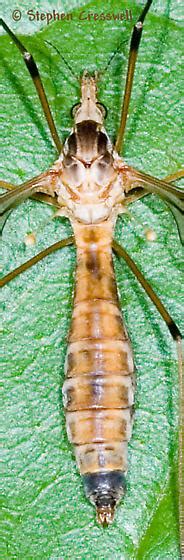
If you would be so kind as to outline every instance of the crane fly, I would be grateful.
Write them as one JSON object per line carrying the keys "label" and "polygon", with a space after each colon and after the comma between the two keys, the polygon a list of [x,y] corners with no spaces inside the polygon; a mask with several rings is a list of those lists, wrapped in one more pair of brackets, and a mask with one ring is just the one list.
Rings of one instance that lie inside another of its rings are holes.
{"label": "crane fly", "polygon": [[[161,314],[178,346],[179,370],[181,377],[181,333],[168,312],[125,250],[112,237],[118,215],[124,212],[127,204],[149,193],[156,194],[166,201],[172,211],[182,238],[183,192],[171,183],[184,175],[180,171],[161,180],[129,166],[121,156],[135,67],[144,21],[152,2],[148,0],[145,5],[133,30],[131,41],[126,82],[117,140],[112,144],[104,126],[105,110],[98,98],[98,78],[84,70],[81,80],[81,99],[73,111],[74,127],[62,146],[49,106],[36,63],[25,47],[2,20],[2,25],[22,54],[39,96],[48,125],[59,156],[49,170],[15,188],[1,181],[1,186],[11,190],[1,197],[1,211],[3,217],[22,201],[31,196],[59,207],[61,214],[70,220],[74,235],[52,246],[5,276],[1,285],[6,284],[24,270],[51,252],[75,242],[77,251],[76,287],[65,368],[66,378],[63,388],[63,399],[66,412],[67,431],[69,439],[74,445],[78,467],[83,478],[86,495],[96,508],[98,522],[104,526],[113,522],[116,505],[125,493],[127,468],[127,445],[131,436],[135,381],[132,350],[120,310],[112,260],[112,250],[127,263]],[[180,497],[180,515],[181,551],[183,544],[183,511]],[[182,485],[181,474],[181,448],[180,444],[180,486]]]}

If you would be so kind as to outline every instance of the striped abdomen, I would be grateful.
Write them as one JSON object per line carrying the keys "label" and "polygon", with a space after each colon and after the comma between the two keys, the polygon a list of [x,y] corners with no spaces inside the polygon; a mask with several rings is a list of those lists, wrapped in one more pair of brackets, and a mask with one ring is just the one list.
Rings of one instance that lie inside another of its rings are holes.
{"label": "striped abdomen", "polygon": [[131,437],[132,411],[134,389],[133,374],[133,362],[130,344],[122,319],[119,307],[111,253],[112,227],[110,221],[93,226],[78,224],[74,227],[77,249],[77,262],[75,296],[66,362],[66,380],[63,387],[64,404],[66,411],[67,432],[70,441],[74,444],[77,463],[83,477],[86,493],[90,500],[97,506],[98,518],[101,523],[108,523],[112,520],[115,505],[124,491],[125,485],[125,474],[127,470],[127,443]]}

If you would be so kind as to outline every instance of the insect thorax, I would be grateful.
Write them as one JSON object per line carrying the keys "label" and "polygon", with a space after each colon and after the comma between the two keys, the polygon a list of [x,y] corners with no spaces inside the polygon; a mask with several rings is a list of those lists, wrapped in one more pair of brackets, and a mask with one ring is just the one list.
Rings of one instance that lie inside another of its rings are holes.
{"label": "insect thorax", "polygon": [[118,206],[122,201],[124,197],[124,190],[122,184],[122,172],[119,167],[119,157],[114,151],[111,143],[103,125],[91,120],[87,120],[76,124],[72,132],[65,143],[63,152],[56,164],[58,172],[57,191],[59,203],[67,208],[65,215],[69,217],[71,221],[76,220],[85,223],[98,223],[107,219],[112,215],[115,216],[118,212]]}

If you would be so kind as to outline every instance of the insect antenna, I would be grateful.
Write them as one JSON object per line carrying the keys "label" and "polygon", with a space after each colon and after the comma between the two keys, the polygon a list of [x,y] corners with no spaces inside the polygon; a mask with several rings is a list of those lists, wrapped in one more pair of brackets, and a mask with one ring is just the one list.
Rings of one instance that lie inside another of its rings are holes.
{"label": "insect antenna", "polygon": [[61,59],[62,59],[66,66],[69,70],[72,75],[77,81],[78,83],[78,77],[74,72],[70,64],[69,63],[61,53],[58,48],[49,41],[47,40],[44,41],[44,42],[51,46],[57,53],[57,55],[58,53]]}
{"label": "insect antenna", "polygon": [[119,51],[120,52],[122,50],[122,46],[128,42],[126,40],[122,40],[124,41],[121,41],[116,49],[112,54],[109,59],[105,67],[106,68],[104,68],[98,72],[98,76],[103,78],[107,70],[111,64],[113,60]]}

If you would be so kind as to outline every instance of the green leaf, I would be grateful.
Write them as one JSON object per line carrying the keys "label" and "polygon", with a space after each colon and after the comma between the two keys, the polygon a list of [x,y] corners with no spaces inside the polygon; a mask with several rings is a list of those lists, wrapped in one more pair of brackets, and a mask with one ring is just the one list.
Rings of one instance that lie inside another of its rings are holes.
{"label": "green leaf", "polygon": [[[118,508],[114,524],[105,530],[97,526],[93,508],[86,499],[70,445],[67,441],[61,395],[68,329],[70,322],[74,281],[75,250],[69,247],[52,255],[13,281],[2,290],[4,309],[3,343],[4,391],[5,473],[3,487],[3,559],[34,560],[50,559],[133,560],[137,558],[153,560],[179,560],[179,547],[176,506],[174,497],[176,484],[171,472],[176,472],[178,397],[177,362],[175,346],[162,320],[123,262],[114,261],[121,303],[134,350],[137,381],[134,432],[129,448],[128,490],[125,498]],[[59,49],[78,77],[85,68],[102,71],[123,39],[122,53],[115,56],[99,84],[99,98],[108,108],[107,129],[112,140],[117,132],[132,21],[79,21],[79,11],[117,13],[131,7],[134,22],[140,12],[140,2],[109,1],[105,3],[98,0],[90,4],[80,2],[81,9],[73,12],[73,19],[55,22],[39,30],[40,22],[32,22],[32,36],[22,36],[23,41],[37,61],[58,130],[62,138],[66,137],[72,125],[70,109],[79,100],[80,87],[58,54],[44,40],[49,41]],[[156,2],[147,17],[139,55],[125,141],[124,157],[128,163],[158,177],[163,177],[180,169],[181,165],[181,57],[182,39],[179,18],[181,1],[176,2]],[[3,122],[1,170],[1,179],[18,184],[47,169],[54,161],[56,154],[34,87],[20,54],[7,36],[3,35],[1,42],[1,57],[3,64],[1,95]],[[149,196],[131,206],[132,219],[127,216],[118,219],[116,236],[135,260],[178,324],[182,327],[181,298],[181,247],[175,222],[165,203],[155,196]],[[53,212],[48,206],[29,200],[13,211],[8,218],[3,231],[4,274],[52,243],[72,233],[67,219],[53,218]],[[23,241],[30,230],[35,232],[38,241],[34,247],[27,247]],[[150,245],[143,233],[149,227],[157,233],[157,240]],[[25,11],[22,20],[21,34],[31,30]],[[43,1],[41,11],[48,10],[48,3]]]}

